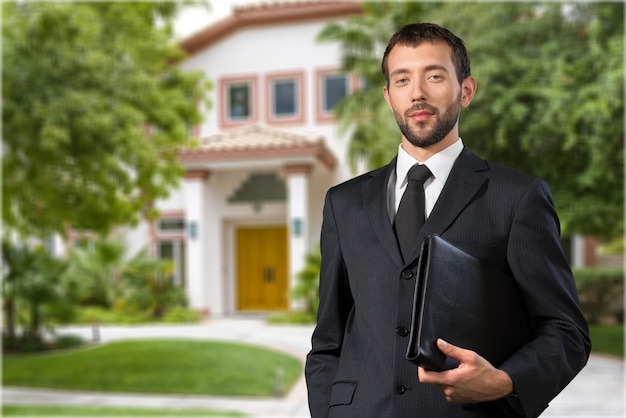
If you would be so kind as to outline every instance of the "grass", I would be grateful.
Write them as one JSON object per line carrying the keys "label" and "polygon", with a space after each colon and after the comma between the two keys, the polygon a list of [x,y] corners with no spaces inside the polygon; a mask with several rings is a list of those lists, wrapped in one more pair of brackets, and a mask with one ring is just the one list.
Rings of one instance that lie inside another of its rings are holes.
{"label": "grass", "polygon": [[2,385],[94,391],[105,391],[148,393],[267,397],[276,395],[277,373],[281,373],[282,385],[281,392],[293,385],[302,372],[301,362],[290,356],[261,347],[212,341],[155,339],[117,342],[94,347],[54,353],[4,356]]}
{"label": "grass", "polygon": [[624,358],[624,324],[617,324],[615,325],[590,325],[590,335],[592,343],[592,352],[607,354]]}
{"label": "grass", "polygon": [[199,409],[169,409],[165,412],[159,409],[112,407],[92,407],[70,406],[27,406],[3,405],[2,410],[2,416],[27,416],[32,417],[39,416],[62,417],[114,417],[192,417],[245,417],[244,414],[233,412],[210,411]]}

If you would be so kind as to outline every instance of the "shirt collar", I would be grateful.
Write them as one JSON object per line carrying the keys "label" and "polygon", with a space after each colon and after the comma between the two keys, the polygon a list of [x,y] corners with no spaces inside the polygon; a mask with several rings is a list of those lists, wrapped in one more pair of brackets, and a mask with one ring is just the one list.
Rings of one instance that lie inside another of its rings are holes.
{"label": "shirt collar", "polygon": [[445,183],[455,161],[462,151],[464,147],[461,137],[458,140],[446,148],[430,157],[427,161],[423,162],[418,161],[405,151],[400,144],[399,148],[396,166],[396,180],[399,186],[403,186],[406,181],[406,177],[409,169],[416,163],[422,163],[426,165],[433,175],[435,181]]}

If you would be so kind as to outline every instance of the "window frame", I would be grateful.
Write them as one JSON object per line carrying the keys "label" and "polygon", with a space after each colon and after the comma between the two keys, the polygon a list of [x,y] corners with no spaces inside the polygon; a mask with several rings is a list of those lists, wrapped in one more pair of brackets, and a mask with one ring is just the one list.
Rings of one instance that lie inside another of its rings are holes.
{"label": "window frame", "polygon": [[356,84],[353,76],[344,72],[339,68],[327,68],[325,69],[320,69],[316,71],[316,118],[318,122],[330,122],[335,121],[336,118],[332,110],[325,109],[325,104],[326,98],[325,94],[326,88],[326,78],[330,76],[343,76],[346,83],[346,96],[350,94],[354,91]]}
{"label": "window frame", "polygon": [[[305,79],[303,70],[296,72],[285,72],[268,74],[266,77],[267,117],[267,123],[275,125],[278,124],[286,124],[303,123],[305,119]],[[295,97],[293,98],[294,102],[295,112],[291,115],[277,115],[275,112],[275,83],[282,81],[293,81],[295,85],[294,92]]]}
{"label": "window frame", "polygon": [[[257,99],[258,95],[257,88],[257,77],[252,75],[247,76],[227,77],[221,78],[219,83],[220,105],[220,119],[222,127],[233,127],[250,124],[257,122],[258,116]],[[248,96],[249,116],[241,118],[233,118],[230,114],[231,105],[230,100],[230,88],[239,85],[247,85],[249,89]]]}
{"label": "window frame", "polygon": [[[174,270],[171,276],[174,284],[186,288],[186,257],[187,245],[188,225],[185,210],[170,210],[161,212],[156,220],[152,224],[153,244],[157,258],[162,259],[162,245],[166,243],[171,243],[173,250],[173,256],[180,258],[180,263],[176,263],[174,259]],[[160,226],[162,221],[182,221],[182,229],[172,230],[162,230]]]}

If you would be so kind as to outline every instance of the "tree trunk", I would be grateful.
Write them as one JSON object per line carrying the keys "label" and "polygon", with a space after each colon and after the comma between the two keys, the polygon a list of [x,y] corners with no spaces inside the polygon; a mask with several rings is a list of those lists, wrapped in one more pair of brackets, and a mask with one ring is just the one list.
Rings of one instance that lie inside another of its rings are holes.
{"label": "tree trunk", "polygon": [[10,297],[4,300],[4,309],[6,321],[6,330],[7,342],[10,348],[15,348],[16,337],[15,332],[15,301],[13,297]]}

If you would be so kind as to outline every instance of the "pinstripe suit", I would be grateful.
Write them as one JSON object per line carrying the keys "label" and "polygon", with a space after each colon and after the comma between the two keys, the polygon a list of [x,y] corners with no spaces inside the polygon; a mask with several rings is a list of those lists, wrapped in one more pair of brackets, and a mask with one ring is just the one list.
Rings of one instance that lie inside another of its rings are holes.
{"label": "pinstripe suit", "polygon": [[313,418],[495,417],[507,416],[501,406],[509,404],[502,401],[463,406],[447,403],[440,392],[430,385],[419,384],[416,367],[404,359],[408,337],[406,331],[410,324],[419,243],[426,235],[436,233],[468,252],[510,273],[518,283],[530,318],[536,329],[534,337],[499,367],[511,376],[526,416],[533,417],[541,413],[556,394],[562,390],[586,363],[590,349],[587,325],[582,315],[571,271],[561,249],[559,237],[559,225],[548,186],[543,181],[505,167],[482,160],[465,148],[456,161],[439,198],[421,231],[411,257],[404,263],[389,219],[386,200],[388,180],[395,166],[395,160],[386,166],[329,189],[326,197],[321,237],[322,260],[318,322],[312,338],[312,349],[307,358],[306,371],[310,410]]}

